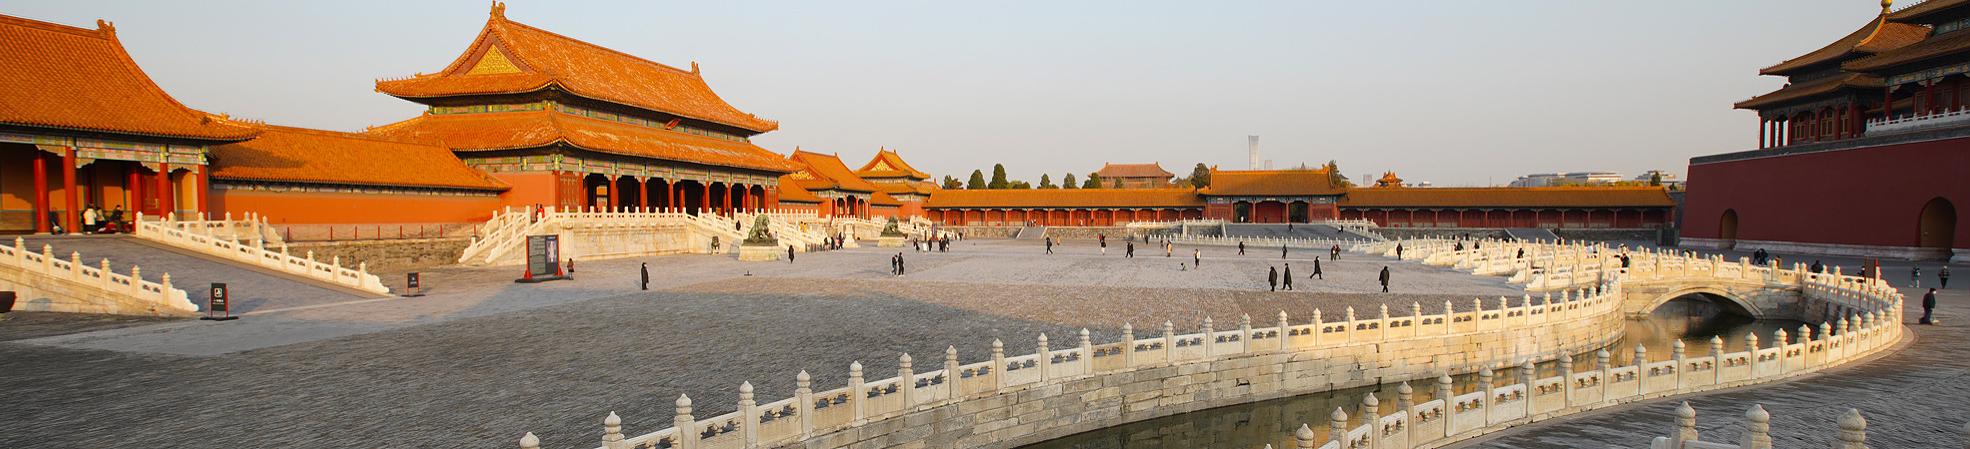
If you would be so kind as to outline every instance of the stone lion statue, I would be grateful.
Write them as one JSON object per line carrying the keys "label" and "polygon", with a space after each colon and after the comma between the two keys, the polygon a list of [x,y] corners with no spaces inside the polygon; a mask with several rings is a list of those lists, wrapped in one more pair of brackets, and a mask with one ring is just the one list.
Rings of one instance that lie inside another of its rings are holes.
{"label": "stone lion statue", "polygon": [[895,237],[900,237],[906,235],[900,230],[898,220],[892,216],[888,220],[881,232],[880,236]]}
{"label": "stone lion statue", "polygon": [[756,217],[748,236],[743,243],[747,245],[768,245],[777,246],[777,239],[770,233],[769,228],[770,221],[767,215],[761,214]]}

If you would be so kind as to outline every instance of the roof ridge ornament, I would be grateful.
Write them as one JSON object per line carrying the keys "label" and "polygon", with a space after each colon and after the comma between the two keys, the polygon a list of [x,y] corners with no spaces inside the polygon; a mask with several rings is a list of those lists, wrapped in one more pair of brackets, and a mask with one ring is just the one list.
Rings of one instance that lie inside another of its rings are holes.
{"label": "roof ridge ornament", "polygon": [[505,20],[505,14],[504,14],[506,6],[504,2],[496,0],[492,2],[490,13],[491,17],[501,20]]}
{"label": "roof ridge ornament", "polygon": [[98,31],[103,34],[113,36],[116,31],[113,23],[104,19],[98,19],[96,22],[98,27]]}

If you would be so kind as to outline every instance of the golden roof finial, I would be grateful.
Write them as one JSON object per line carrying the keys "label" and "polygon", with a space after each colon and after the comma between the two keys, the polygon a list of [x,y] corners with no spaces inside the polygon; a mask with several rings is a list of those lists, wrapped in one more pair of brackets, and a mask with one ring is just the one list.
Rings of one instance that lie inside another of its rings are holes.
{"label": "golden roof finial", "polygon": [[1891,9],[1893,4],[1893,0],[1882,0],[1880,4],[1882,8],[1882,14],[1888,14]]}

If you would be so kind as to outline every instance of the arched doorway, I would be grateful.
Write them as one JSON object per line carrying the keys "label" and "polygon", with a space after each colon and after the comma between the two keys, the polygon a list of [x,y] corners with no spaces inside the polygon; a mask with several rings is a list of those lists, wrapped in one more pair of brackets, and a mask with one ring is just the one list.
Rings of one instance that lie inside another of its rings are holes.
{"label": "arched doorway", "polygon": [[612,187],[609,177],[601,174],[589,174],[583,178],[583,211],[598,210],[603,210],[609,207],[608,195]]}
{"label": "arched doorway", "polygon": [[1288,209],[1287,213],[1289,222],[1296,223],[1309,223],[1308,203],[1304,201],[1294,201],[1288,205]]}
{"label": "arched doorway", "polygon": [[1927,202],[1921,210],[1918,233],[1918,246],[1929,249],[1940,249],[1946,251],[1954,247],[1954,238],[1957,222],[1957,213],[1952,203],[1946,199],[1938,197]]}
{"label": "arched doorway", "polygon": [[1252,210],[1252,203],[1242,201],[1234,203],[1234,223],[1247,223],[1251,222]]}
{"label": "arched doorway", "polygon": [[1721,242],[1721,249],[1729,249],[1734,248],[1738,233],[1739,218],[1734,209],[1727,209],[1721,217],[1719,225],[1719,239]]}

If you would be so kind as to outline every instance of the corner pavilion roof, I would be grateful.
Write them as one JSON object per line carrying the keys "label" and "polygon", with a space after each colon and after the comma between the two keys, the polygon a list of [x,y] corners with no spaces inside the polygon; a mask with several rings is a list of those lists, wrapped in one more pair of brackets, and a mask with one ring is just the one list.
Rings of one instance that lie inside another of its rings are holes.
{"label": "corner pavilion roof", "polygon": [[247,139],[257,132],[252,128],[188,108],[160,89],[140,68],[121,45],[112,25],[99,19],[94,30],[10,16],[0,15],[0,124],[30,127],[223,142]]}
{"label": "corner pavilion roof", "polygon": [[913,180],[925,180],[930,178],[929,174],[915,169],[907,163],[894,151],[881,148],[871,160],[854,173],[863,178],[907,178]]}
{"label": "corner pavilion roof", "polygon": [[945,189],[936,191],[925,204],[925,208],[981,208],[1004,209],[1042,208],[1186,208],[1203,207],[1205,203],[1196,190],[1176,188],[1146,189],[1102,189]]}
{"label": "corner pavilion roof", "polygon": [[1842,75],[1801,83],[1789,84],[1775,91],[1733,104],[1735,109],[1756,109],[1798,99],[1839,92],[1846,88],[1883,88],[1883,80],[1879,77],[1868,75],[1849,73]]}
{"label": "corner pavilion roof", "polygon": [[1332,184],[1329,172],[1324,169],[1268,170],[1220,170],[1212,168],[1209,186],[1199,190],[1200,194],[1215,196],[1291,196],[1336,195],[1343,193],[1343,189]]}
{"label": "corner pavilion roof", "polygon": [[792,174],[798,185],[807,190],[836,190],[873,193],[879,190],[877,186],[857,176],[845,166],[837,156],[808,152],[797,148],[789,158],[806,167]]}
{"label": "corner pavilion roof", "polygon": [[1831,62],[1837,62],[1854,57],[1875,54],[1915,44],[1928,37],[1930,30],[1924,26],[1890,21],[1885,13],[1875,18],[1859,29],[1826,46],[1808,53],[1761,70],[1760,75],[1790,75],[1799,70]]}
{"label": "corner pavilion roof", "polygon": [[726,125],[759,133],[778,129],[778,123],[742,112],[719,97],[705,82],[694,63],[689,71],[658,63],[509,20],[504,15],[505,4],[495,2],[485,27],[466,51],[442,71],[432,74],[421,74],[405,79],[377,81],[375,90],[405,99],[526,93],[556,88],[577,96]]}
{"label": "corner pavilion roof", "polygon": [[902,202],[891,196],[882,192],[876,192],[871,195],[870,204],[876,206],[901,206]]}
{"label": "corner pavilion roof", "polygon": [[1665,188],[1658,186],[1575,186],[1571,187],[1486,187],[1464,188],[1430,187],[1350,188],[1337,205],[1343,207],[1641,207],[1672,207],[1676,204],[1668,195]]}
{"label": "corner pavilion roof", "polygon": [[1930,19],[1932,15],[1950,10],[1961,6],[1970,5],[1970,0],[1926,0],[1888,14],[1889,20],[1901,22],[1920,23]]}
{"label": "corner pavilion roof", "polygon": [[400,122],[370,129],[367,134],[442,145],[460,152],[486,151],[543,147],[560,143],[596,152],[783,173],[795,171],[800,167],[776,154],[745,141],[723,139],[562,113],[552,110],[461,114],[427,114]]}
{"label": "corner pavilion roof", "polygon": [[1914,63],[1945,56],[1960,55],[1970,51],[1970,33],[1960,31],[1925,40],[1920,42],[1845,63],[1842,69],[1867,72],[1886,69],[1903,64]]}
{"label": "corner pavilion roof", "polygon": [[778,194],[777,201],[785,203],[796,203],[817,204],[827,201],[799,186],[795,177],[790,174],[781,176],[777,182]]}
{"label": "corner pavilion roof", "polygon": [[872,182],[879,192],[894,194],[908,194],[929,195],[939,190],[936,184],[924,181],[915,181],[888,182]]}
{"label": "corner pavilion roof", "polygon": [[252,140],[215,146],[210,149],[212,177],[216,179],[378,186],[426,187],[477,190],[507,190],[508,186],[468,167],[444,147],[390,140],[368,135],[278,126],[263,126],[260,135]]}
{"label": "corner pavilion roof", "polygon": [[1175,176],[1161,167],[1159,163],[1137,164],[1119,164],[1105,163],[1103,167],[1096,172],[1102,179],[1121,178],[1161,178],[1166,180]]}

